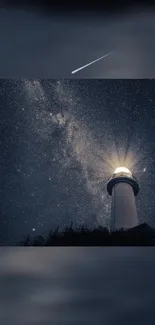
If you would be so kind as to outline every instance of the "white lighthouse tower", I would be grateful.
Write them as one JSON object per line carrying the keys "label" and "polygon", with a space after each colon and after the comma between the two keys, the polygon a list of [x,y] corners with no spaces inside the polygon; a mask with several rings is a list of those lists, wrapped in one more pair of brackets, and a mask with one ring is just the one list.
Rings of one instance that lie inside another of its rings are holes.
{"label": "white lighthouse tower", "polygon": [[126,229],[128,229],[137,226],[138,223],[136,205],[135,200],[135,196],[138,194],[139,190],[139,185],[136,179],[128,169],[124,167],[120,167],[118,168],[117,168],[112,176],[109,180],[107,186],[107,190],[110,196],[112,196],[111,217],[111,230],[116,230],[121,228]]}

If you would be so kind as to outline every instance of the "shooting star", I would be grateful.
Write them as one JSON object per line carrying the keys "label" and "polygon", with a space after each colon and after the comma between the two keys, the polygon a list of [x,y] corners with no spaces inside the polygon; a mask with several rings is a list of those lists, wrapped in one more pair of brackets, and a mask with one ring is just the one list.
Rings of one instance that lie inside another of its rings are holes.
{"label": "shooting star", "polygon": [[89,66],[90,65],[91,65],[96,62],[110,55],[112,52],[111,52],[107,54],[89,63],[71,72],[73,74],[74,74],[83,69]]}

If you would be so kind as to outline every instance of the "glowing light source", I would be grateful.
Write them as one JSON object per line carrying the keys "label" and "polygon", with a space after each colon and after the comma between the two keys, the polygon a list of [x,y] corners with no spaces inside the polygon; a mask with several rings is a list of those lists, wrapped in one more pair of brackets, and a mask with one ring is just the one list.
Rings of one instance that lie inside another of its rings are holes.
{"label": "glowing light source", "polygon": [[114,173],[116,174],[117,173],[122,173],[120,172],[125,173],[132,175],[131,174],[131,173],[129,169],[124,167],[118,167],[115,171]]}

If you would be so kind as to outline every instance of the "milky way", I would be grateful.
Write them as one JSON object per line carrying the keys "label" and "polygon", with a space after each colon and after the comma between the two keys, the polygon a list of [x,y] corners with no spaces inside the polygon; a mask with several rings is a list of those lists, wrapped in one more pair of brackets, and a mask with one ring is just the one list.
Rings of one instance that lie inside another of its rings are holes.
{"label": "milky way", "polygon": [[132,171],[138,179],[140,183],[141,190],[137,199],[137,207],[140,222],[144,221],[154,225],[154,203],[155,193],[153,169],[155,156],[154,152],[155,148],[153,139],[155,112],[154,108],[155,100],[155,84],[153,80],[142,81],[120,80],[31,80],[1,80],[0,85],[1,109],[0,117],[1,137],[0,149],[1,153],[0,185],[1,195],[1,243],[13,244],[27,234],[42,233],[49,231],[50,227],[60,225],[62,228],[72,222],[76,226],[84,224],[90,227],[100,225],[108,226],[110,221],[110,205],[111,201],[106,190],[106,183],[111,174],[119,165],[124,165]]}

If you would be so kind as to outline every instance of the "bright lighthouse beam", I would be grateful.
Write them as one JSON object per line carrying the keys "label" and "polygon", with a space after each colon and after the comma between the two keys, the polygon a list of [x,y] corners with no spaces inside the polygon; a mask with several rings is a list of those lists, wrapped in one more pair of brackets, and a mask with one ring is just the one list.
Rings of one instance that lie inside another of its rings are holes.
{"label": "bright lighthouse beam", "polygon": [[130,170],[128,168],[124,167],[119,167],[115,170],[114,174],[121,173],[121,172],[124,173],[131,174]]}

